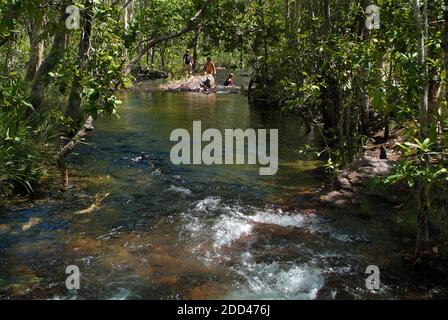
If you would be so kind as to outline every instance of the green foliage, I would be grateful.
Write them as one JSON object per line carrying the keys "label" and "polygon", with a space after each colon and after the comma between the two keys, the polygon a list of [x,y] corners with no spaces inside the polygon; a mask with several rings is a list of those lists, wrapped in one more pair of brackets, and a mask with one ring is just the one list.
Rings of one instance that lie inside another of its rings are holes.
{"label": "green foliage", "polygon": [[414,139],[414,142],[406,142],[400,145],[403,151],[404,156],[404,160],[395,166],[392,174],[384,179],[384,183],[389,184],[395,184],[403,181],[407,183],[410,187],[414,187],[418,183],[424,183],[428,185],[442,185],[448,183],[448,174],[447,163],[443,160],[446,155],[442,152],[437,150],[436,144],[430,142],[429,137],[423,141],[419,141],[418,139]]}
{"label": "green foliage", "polygon": [[121,102],[116,98],[115,93],[116,88],[125,85],[129,80],[122,75],[122,68],[125,63],[123,33],[124,32],[120,22],[113,19],[118,13],[115,6],[107,5],[96,5],[94,9],[92,37],[92,48],[89,61],[84,73],[81,83],[83,90],[82,96],[85,100],[84,112],[91,115],[95,118],[101,114],[117,114],[116,108]]}
{"label": "green foliage", "polygon": [[56,128],[62,117],[56,113],[42,114],[36,114],[27,100],[27,86],[19,76],[13,73],[7,78],[1,77],[0,82],[0,164],[0,196],[7,196],[12,193],[33,194],[36,187],[46,175],[46,167],[51,149],[51,142]]}

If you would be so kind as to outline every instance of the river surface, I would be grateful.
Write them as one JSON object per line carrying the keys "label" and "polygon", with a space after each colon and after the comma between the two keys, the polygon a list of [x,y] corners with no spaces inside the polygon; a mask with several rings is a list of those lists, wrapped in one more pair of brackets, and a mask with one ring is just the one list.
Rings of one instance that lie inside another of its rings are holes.
{"label": "river surface", "polygon": [[[301,210],[297,194],[320,186],[325,178],[316,168],[322,165],[318,160],[297,155],[297,149],[306,144],[313,144],[314,136],[307,133],[299,118],[282,116],[278,111],[250,107],[243,95],[225,93],[209,94],[152,92],[127,92],[120,97],[123,102],[119,109],[120,119],[102,118],[95,123],[95,133],[68,158],[70,186],[66,193],[52,191],[47,198],[29,203],[10,205],[0,208],[0,298],[76,299],[363,299],[413,298],[424,296],[426,289],[410,283],[411,275],[399,261],[400,239],[382,218],[372,219],[356,213],[325,210]],[[192,165],[174,166],[169,156],[173,143],[168,140],[173,129],[181,128],[191,130],[194,120],[201,120],[203,129],[279,128],[279,170],[276,176],[259,176],[257,165],[229,165],[217,166]],[[378,265],[381,270],[381,289],[373,293],[366,289],[364,272],[368,265]],[[70,265],[77,265],[81,272],[81,289],[68,291],[65,286],[65,268]],[[285,209],[284,203],[296,203],[298,210]]]}

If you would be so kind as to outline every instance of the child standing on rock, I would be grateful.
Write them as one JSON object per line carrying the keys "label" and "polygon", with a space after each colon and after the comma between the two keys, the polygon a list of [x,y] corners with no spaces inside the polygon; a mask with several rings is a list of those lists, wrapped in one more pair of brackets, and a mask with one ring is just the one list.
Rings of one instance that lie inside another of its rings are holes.
{"label": "child standing on rock", "polygon": [[205,73],[205,75],[216,75],[216,68],[210,56],[209,58],[208,56],[206,64],[204,65],[203,70]]}

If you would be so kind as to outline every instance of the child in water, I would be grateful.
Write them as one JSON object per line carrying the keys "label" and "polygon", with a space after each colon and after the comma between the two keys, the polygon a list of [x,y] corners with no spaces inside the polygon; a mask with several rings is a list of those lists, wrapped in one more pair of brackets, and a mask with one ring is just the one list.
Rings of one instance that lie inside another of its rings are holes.
{"label": "child in water", "polygon": [[235,86],[234,75],[233,73],[230,73],[228,77],[224,83],[224,86],[228,87],[231,86]]}

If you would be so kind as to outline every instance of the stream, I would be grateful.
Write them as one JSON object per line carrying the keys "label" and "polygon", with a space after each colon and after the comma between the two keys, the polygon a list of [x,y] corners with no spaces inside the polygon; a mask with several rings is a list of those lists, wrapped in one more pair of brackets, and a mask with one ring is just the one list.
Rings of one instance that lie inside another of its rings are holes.
{"label": "stream", "polygon": [[[279,111],[249,106],[244,95],[225,93],[208,94],[190,93],[174,93],[141,90],[121,94],[120,119],[103,117],[95,123],[95,133],[68,158],[70,189],[66,192],[49,192],[48,196],[30,203],[15,203],[0,207],[0,299],[53,299],[381,299],[418,298],[425,295],[427,288],[414,284],[413,276],[400,261],[401,240],[384,218],[374,219],[352,212],[325,210],[284,210],[284,203],[301,205],[296,195],[321,185],[325,178],[317,168],[323,164],[312,158],[299,155],[296,150],[305,144],[314,144],[316,137],[308,133],[300,118],[281,115]],[[257,165],[173,165],[170,160],[170,149],[175,143],[169,141],[170,133],[176,128],[184,128],[190,131],[194,120],[202,120],[202,128],[216,128],[222,131],[227,128],[279,128],[279,170],[276,176],[259,176]],[[67,290],[65,286],[65,268],[70,265],[77,265],[82,273],[80,290]],[[381,289],[374,292],[367,290],[365,268],[370,265],[378,265],[381,270]],[[84,211],[100,198],[104,198],[94,210]]]}

